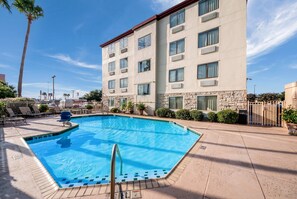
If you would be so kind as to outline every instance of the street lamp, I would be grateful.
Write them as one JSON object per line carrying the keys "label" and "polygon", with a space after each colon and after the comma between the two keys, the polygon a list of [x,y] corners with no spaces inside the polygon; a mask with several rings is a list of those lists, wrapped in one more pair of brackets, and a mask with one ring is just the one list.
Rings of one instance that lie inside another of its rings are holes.
{"label": "street lamp", "polygon": [[54,88],[55,90],[54,85],[54,78],[57,76],[54,75],[52,76],[53,80],[53,100],[55,100],[55,91]]}

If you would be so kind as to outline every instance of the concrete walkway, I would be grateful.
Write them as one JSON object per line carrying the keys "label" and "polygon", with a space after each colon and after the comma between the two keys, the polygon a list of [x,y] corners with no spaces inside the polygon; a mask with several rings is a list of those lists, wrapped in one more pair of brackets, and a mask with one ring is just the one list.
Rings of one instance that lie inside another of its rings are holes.
{"label": "concrete walkway", "polygon": [[[279,128],[257,127],[253,127],[237,125],[229,125],[213,123],[176,120],[176,122],[194,129],[198,132],[205,133],[197,146],[197,150],[192,150],[188,155],[189,162],[176,180],[159,188],[144,189],[140,191],[142,198],[159,198],[244,198],[252,199],[263,198],[297,198],[297,137],[289,136],[286,129]],[[21,137],[43,134],[60,131],[64,129],[61,124],[57,123],[55,118],[28,120],[29,125],[0,128],[0,198],[44,198],[44,192],[47,191],[39,188],[42,186],[36,178],[30,167],[25,166],[27,162],[31,159],[33,155],[29,149],[25,147]],[[67,197],[80,198],[106,198],[106,194],[82,197],[78,195],[83,189]],[[89,189],[84,189],[85,193]]]}

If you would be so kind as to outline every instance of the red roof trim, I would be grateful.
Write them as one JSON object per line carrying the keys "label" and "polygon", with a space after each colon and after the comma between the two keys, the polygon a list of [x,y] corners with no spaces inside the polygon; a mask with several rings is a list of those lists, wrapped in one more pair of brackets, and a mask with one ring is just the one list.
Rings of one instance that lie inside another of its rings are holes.
{"label": "red roof trim", "polygon": [[155,15],[144,21],[135,26],[131,29],[116,37],[100,45],[102,48],[123,38],[131,34],[136,30],[142,27],[155,20],[160,20],[175,12],[188,6],[200,0],[184,0],[184,1],[176,5],[161,13],[157,15]]}

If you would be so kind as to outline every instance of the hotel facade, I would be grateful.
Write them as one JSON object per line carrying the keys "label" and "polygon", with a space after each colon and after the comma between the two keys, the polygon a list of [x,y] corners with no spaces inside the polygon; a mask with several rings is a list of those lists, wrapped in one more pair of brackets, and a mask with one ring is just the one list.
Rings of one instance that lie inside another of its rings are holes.
{"label": "hotel facade", "polygon": [[196,109],[204,111],[218,111],[228,108],[235,110],[246,109],[246,14],[247,4],[246,0],[185,0],[179,4],[138,24],[128,31],[102,44],[102,77],[103,105],[105,110],[120,106],[127,101],[131,101],[136,104],[141,102],[146,105],[146,113],[152,116],[157,108],[167,107],[173,110],[182,109]]}

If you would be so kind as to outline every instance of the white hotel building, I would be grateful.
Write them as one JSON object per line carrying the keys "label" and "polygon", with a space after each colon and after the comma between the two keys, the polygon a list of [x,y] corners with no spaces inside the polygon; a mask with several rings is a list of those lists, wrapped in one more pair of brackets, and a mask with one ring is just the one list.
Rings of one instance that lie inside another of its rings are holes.
{"label": "white hotel building", "polygon": [[179,4],[142,22],[126,32],[102,44],[102,77],[103,103],[106,110],[115,107],[120,107],[121,103],[128,101],[147,104],[146,114],[152,115],[158,107],[168,107],[174,110],[183,108],[188,109],[196,109],[206,111],[219,111],[223,109],[230,108],[235,110],[246,109],[246,14],[247,4],[246,0],[185,0]]}

